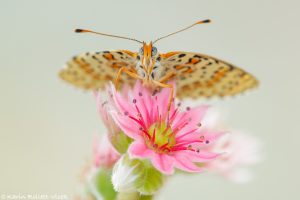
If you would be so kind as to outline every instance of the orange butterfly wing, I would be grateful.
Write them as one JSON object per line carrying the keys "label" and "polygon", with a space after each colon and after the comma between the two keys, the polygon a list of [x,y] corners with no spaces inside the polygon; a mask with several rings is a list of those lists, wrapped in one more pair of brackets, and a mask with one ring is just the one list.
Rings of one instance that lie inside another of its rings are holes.
{"label": "orange butterfly wing", "polygon": [[[103,89],[108,82],[114,80],[118,71],[121,67],[125,67],[134,72],[136,63],[136,57],[137,53],[125,50],[119,50],[117,51],[88,52],[73,57],[72,59],[68,61],[64,68],[60,71],[59,75],[62,79],[75,86],[80,88],[87,89]],[[126,74],[122,74],[120,78],[119,82],[122,83],[126,82],[126,84],[133,85],[136,80]]]}
{"label": "orange butterfly wing", "polygon": [[172,72],[174,72],[176,81],[177,95],[180,98],[190,97],[193,98],[219,96],[229,96],[237,94],[258,86],[258,81],[255,77],[243,70],[231,64],[220,59],[198,53],[182,52],[170,52],[165,54],[161,54],[162,59],[160,64],[164,67],[165,74]]}

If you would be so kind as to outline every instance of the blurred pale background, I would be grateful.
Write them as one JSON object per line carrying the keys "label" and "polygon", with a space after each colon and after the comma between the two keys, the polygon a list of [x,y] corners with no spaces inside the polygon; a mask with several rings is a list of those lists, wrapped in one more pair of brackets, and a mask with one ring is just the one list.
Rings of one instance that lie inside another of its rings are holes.
{"label": "blurred pale background", "polygon": [[71,195],[75,193],[77,184],[76,174],[86,159],[91,156],[91,146],[93,134],[104,130],[96,112],[94,99],[91,94],[74,88],[57,79],[57,73],[66,60],[76,54],[86,51],[120,49],[138,50],[139,46],[133,42],[90,35],[79,35],[72,32],[74,28],[89,28],[99,31],[129,36],[148,41],[202,19],[211,18],[214,23],[196,27],[184,33],[162,41],[157,46],[161,52],[177,50],[200,52],[228,60],[255,74],[261,82],[261,87],[244,95],[222,101],[214,101],[212,105],[217,105],[222,109],[229,111],[227,121],[233,129],[247,130],[261,139],[264,144],[264,162],[252,168],[256,176],[251,183],[240,185],[230,183],[218,177],[205,174],[173,178],[162,192],[163,199],[179,199],[195,197],[195,199],[242,199],[246,200],[261,199],[299,199],[299,142],[300,138],[299,129],[300,72],[299,59],[300,46],[299,37],[300,3],[296,0],[258,0],[240,1],[236,0],[218,1],[209,0],[161,1],[72,1],[25,1],[1,0],[0,17],[1,26],[0,49],[1,87],[0,122],[0,193],[14,194],[19,193],[51,194],[55,193]]}

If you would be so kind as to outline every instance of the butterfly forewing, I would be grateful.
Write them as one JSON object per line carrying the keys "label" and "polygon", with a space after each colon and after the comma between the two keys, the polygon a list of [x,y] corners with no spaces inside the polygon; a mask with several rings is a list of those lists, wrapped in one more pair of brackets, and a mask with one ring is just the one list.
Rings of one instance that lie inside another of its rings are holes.
{"label": "butterfly forewing", "polygon": [[[136,70],[135,69],[135,53],[125,50],[121,50],[117,51],[88,52],[75,56],[70,60],[69,60],[63,70],[61,70],[59,74],[61,78],[77,87],[88,89],[103,89],[109,81],[113,81],[116,77],[118,71],[121,67],[125,67],[132,71]],[[136,80],[123,73],[120,78],[119,82],[128,84],[133,85]]]}
{"label": "butterfly forewing", "polygon": [[213,57],[197,53],[183,52],[170,52],[162,55],[161,65],[165,68],[165,74],[172,72],[174,72],[176,81],[177,95],[180,98],[190,97],[192,98],[218,96],[231,96],[257,86],[258,82],[255,77],[243,70],[229,63]]}

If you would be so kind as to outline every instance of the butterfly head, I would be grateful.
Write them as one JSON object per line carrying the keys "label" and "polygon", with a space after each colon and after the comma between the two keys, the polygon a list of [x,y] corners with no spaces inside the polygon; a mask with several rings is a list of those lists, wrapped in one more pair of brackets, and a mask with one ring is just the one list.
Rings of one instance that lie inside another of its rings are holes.
{"label": "butterfly head", "polygon": [[155,73],[153,73],[153,70],[157,61],[158,56],[159,57],[157,49],[155,46],[154,47],[151,41],[149,44],[143,42],[143,44],[139,51],[139,55],[138,56],[140,60],[140,67],[141,67],[143,71],[142,76],[144,76],[147,80],[154,79]]}

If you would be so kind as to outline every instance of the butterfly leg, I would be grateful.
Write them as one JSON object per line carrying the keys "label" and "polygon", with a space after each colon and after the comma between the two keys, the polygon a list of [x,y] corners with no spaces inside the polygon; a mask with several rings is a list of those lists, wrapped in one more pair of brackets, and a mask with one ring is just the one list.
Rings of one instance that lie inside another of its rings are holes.
{"label": "butterfly leg", "polygon": [[170,88],[171,91],[168,105],[168,113],[170,110],[173,99],[174,93],[174,89],[173,85],[169,84],[162,83],[158,81],[153,80],[154,84],[163,88]]}
{"label": "butterfly leg", "polygon": [[140,80],[144,79],[137,74],[133,72],[132,72],[125,67],[121,67],[118,72],[117,75],[116,79],[115,80],[115,87],[118,88],[120,78],[122,73],[124,72],[130,76],[137,79],[142,79]]}
{"label": "butterfly leg", "polygon": [[173,72],[173,71],[169,73],[162,77],[159,81],[161,83],[163,83],[169,80],[175,76],[176,74],[176,72]]}
{"label": "butterfly leg", "polygon": [[154,81],[155,84],[161,87],[165,88],[169,88],[171,89],[171,93],[168,105],[168,111],[170,111],[171,104],[173,99],[174,94],[174,90],[173,85],[163,83],[169,80],[175,76],[176,74],[176,72],[171,72],[169,73],[164,76],[158,81]]}

